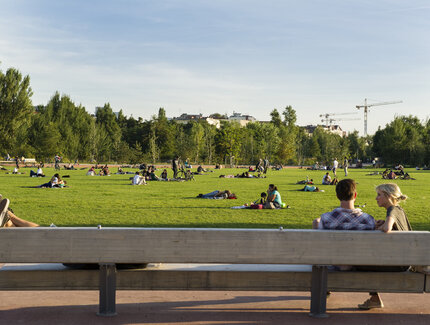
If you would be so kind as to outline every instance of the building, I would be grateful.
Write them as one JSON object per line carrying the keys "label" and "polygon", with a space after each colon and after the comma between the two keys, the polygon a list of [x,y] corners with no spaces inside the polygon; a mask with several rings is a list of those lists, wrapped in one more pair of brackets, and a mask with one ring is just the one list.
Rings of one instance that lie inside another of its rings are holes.
{"label": "building", "polygon": [[[320,127],[326,131],[331,133],[336,134],[342,137],[347,136],[347,132],[342,130],[340,126],[338,125],[328,125],[330,126],[319,125],[319,127]],[[313,133],[318,126],[312,125],[308,125],[303,127],[307,135],[312,136]]]}
{"label": "building", "polygon": [[229,121],[234,121],[238,122],[241,126],[245,126],[250,122],[255,122],[256,120],[253,116],[247,115],[243,115],[240,113],[233,112],[233,115],[229,117]]}
{"label": "building", "polygon": [[215,127],[219,129],[221,125],[220,120],[208,117],[203,117],[202,114],[195,115],[184,113],[178,117],[174,117],[172,121],[178,122],[176,123],[186,124],[192,121],[201,121],[199,120],[205,121],[210,125],[214,125]]}

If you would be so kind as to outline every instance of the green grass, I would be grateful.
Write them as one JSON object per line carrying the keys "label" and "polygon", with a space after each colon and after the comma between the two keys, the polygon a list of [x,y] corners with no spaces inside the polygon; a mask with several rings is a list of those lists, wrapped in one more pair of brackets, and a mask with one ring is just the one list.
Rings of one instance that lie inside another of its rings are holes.
{"label": "green grass", "polygon": [[[59,226],[94,226],[100,224],[104,226],[157,227],[212,227],[245,228],[309,228],[313,219],[321,214],[338,206],[333,186],[319,186],[326,191],[322,193],[312,193],[296,191],[304,185],[295,185],[296,181],[305,179],[307,175],[320,185],[324,171],[309,171],[298,169],[285,169],[281,171],[269,171],[266,179],[227,179],[219,178],[219,174],[237,174],[245,169],[225,169],[202,176],[195,176],[196,181],[186,182],[148,182],[148,186],[131,186],[129,179],[132,175],[113,175],[109,177],[93,177],[85,176],[87,170],[61,171],[61,175],[67,174],[71,176],[67,181],[70,187],[62,189],[49,189],[29,188],[48,181],[55,171],[45,167],[46,178],[29,178],[29,168],[22,168],[26,175],[13,175],[0,172],[0,193],[11,200],[11,206],[17,215],[45,226],[53,223]],[[430,171],[407,170],[417,180],[394,180],[409,198],[403,206],[415,230],[430,230],[430,186]],[[386,182],[379,176],[367,176],[369,169],[350,170],[350,177],[358,181],[358,196],[356,204],[366,204],[364,210],[378,219],[385,217],[385,210],[376,206],[374,186]],[[277,210],[256,210],[248,209],[236,210],[229,208],[257,199],[270,183],[277,185],[283,200],[292,208]],[[229,189],[237,194],[238,200],[218,200],[196,199],[197,194],[217,190]],[[343,178],[343,169],[337,173]]]}

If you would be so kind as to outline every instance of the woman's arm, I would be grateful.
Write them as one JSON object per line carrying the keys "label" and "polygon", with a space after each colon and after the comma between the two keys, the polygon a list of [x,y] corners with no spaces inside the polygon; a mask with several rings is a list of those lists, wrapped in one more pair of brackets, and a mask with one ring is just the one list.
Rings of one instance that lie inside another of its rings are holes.
{"label": "woman's arm", "polygon": [[274,202],[276,197],[276,193],[272,193],[268,195],[267,201],[272,202]]}
{"label": "woman's arm", "polygon": [[389,216],[388,216],[383,224],[376,229],[379,230],[380,230],[386,233],[390,232],[392,229],[395,221],[393,217]]}

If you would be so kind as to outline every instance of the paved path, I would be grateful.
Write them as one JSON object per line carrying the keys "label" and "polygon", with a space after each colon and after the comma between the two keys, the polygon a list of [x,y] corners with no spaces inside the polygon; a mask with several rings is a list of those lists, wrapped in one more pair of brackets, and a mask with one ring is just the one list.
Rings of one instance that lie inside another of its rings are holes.
{"label": "paved path", "polygon": [[37,325],[62,324],[158,324],[271,324],[344,324],[351,325],[376,324],[380,325],[389,324],[430,324],[430,294],[382,294],[386,308],[380,310],[362,311],[356,309],[356,305],[369,297],[364,293],[333,293],[328,302],[328,312],[331,317],[324,319],[313,319],[308,316],[310,302],[308,293],[298,292],[220,292],[198,291],[117,291],[117,317],[100,317],[95,315],[98,309],[98,291],[54,291],[44,292],[0,291],[0,324],[33,324]]}

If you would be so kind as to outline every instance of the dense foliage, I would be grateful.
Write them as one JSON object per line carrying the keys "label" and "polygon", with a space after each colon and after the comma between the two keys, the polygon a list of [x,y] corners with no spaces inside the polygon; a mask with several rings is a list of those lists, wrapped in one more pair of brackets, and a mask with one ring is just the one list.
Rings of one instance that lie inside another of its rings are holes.
{"label": "dense foliage", "polygon": [[[94,116],[89,114],[84,107],[75,104],[70,97],[56,92],[45,106],[33,107],[31,103],[32,93],[29,76],[23,77],[18,70],[11,68],[4,73],[0,69],[0,151],[2,155],[34,157],[40,160],[49,161],[56,154],[63,156],[65,160],[71,160],[128,163],[153,162],[167,162],[177,155],[194,163],[221,163],[254,164],[261,158],[268,158],[272,164],[311,164],[315,162],[330,163],[336,156],[340,161],[344,156],[351,160],[365,160],[377,156],[387,163],[420,164],[428,164],[430,157],[430,121],[423,123],[417,118],[401,116],[396,118],[383,129],[379,129],[374,136],[359,137],[357,130],[344,137],[328,132],[321,127],[316,128],[310,137],[303,128],[296,126],[296,111],[289,105],[280,113],[276,108],[270,113],[271,121],[267,123],[249,123],[245,128],[234,122],[223,121],[219,129],[203,120],[180,124],[166,117],[166,111],[162,108],[148,121],[125,116],[121,110],[116,115],[108,103],[98,108]],[[225,119],[223,115],[216,113],[211,117]]]}

